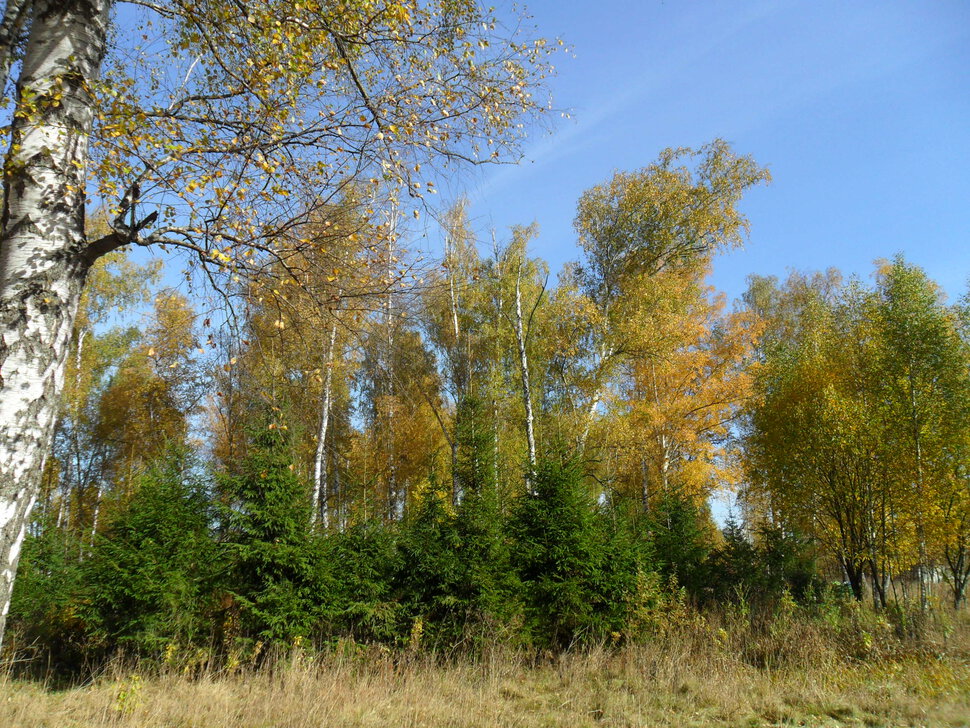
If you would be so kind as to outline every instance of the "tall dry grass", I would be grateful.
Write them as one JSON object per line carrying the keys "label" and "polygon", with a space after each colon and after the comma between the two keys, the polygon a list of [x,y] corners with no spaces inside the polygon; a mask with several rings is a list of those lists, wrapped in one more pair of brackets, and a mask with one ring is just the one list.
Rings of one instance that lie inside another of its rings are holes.
{"label": "tall dry grass", "polygon": [[473,656],[444,656],[353,645],[315,655],[299,649],[256,668],[248,664],[221,671],[171,651],[166,661],[152,667],[116,660],[84,685],[58,690],[41,681],[16,680],[8,676],[0,682],[0,726],[68,728],[84,726],[230,728],[308,728],[312,726],[522,726],[766,726],[771,725],[970,726],[970,628],[965,615],[935,619],[908,633],[887,617],[860,609],[831,621],[821,614],[807,620],[796,613],[761,619],[737,610],[715,616],[671,615],[668,631],[642,643],[605,646],[552,655],[495,647]]}

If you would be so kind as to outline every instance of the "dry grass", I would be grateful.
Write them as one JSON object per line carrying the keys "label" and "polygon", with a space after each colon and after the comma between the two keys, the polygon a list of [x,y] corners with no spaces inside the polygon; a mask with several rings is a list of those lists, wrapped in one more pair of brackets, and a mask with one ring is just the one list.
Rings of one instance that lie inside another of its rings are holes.
{"label": "dry grass", "polygon": [[134,668],[118,660],[86,685],[63,690],[0,675],[0,728],[116,726],[120,728],[271,728],[425,726],[461,728],[511,726],[525,728],[603,726],[970,726],[970,614],[935,610],[930,618],[876,613],[853,604],[830,614],[807,615],[789,604],[761,621],[738,609],[704,617],[675,601],[643,617],[654,637],[645,643],[543,656],[496,647],[475,658],[436,659],[421,651],[392,653],[383,648],[346,644],[327,654],[314,656],[300,649],[259,669],[243,666],[230,671],[200,667],[200,653],[181,655],[172,646],[162,667]]}
{"label": "dry grass", "polygon": [[271,669],[220,674],[207,672],[189,677],[170,667],[143,678],[117,665],[87,686],[57,691],[35,682],[0,680],[0,726],[65,728],[94,726],[192,728],[298,728],[321,726],[545,727],[550,726],[751,726],[790,725],[825,726],[970,726],[970,663],[956,653],[936,654],[926,650],[858,662],[841,657],[811,633],[786,635],[793,656],[780,667],[756,668],[721,627],[646,644],[611,650],[599,649],[537,661],[498,651],[477,660],[442,661],[374,652],[345,657],[310,658],[299,654]]}

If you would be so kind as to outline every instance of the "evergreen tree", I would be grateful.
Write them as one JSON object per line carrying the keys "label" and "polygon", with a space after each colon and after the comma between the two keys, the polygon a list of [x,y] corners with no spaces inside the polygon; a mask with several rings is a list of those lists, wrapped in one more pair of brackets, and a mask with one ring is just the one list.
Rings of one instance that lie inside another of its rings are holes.
{"label": "evergreen tree", "polygon": [[225,552],[232,565],[226,588],[241,608],[242,635],[267,643],[288,644],[295,639],[308,636],[319,612],[318,588],[320,577],[319,542],[313,536],[311,526],[311,505],[308,485],[295,476],[289,434],[283,426],[273,423],[268,427],[252,433],[249,450],[236,475],[226,475],[221,478],[222,491],[228,496],[229,506],[223,512],[227,528]]}
{"label": "evergreen tree", "polygon": [[31,653],[44,655],[51,666],[57,668],[74,668],[79,664],[88,646],[86,623],[78,608],[78,596],[84,582],[84,573],[78,555],[85,546],[84,540],[71,529],[57,528],[52,517],[36,525],[37,529],[25,539],[20,568],[9,613],[10,644],[17,648],[19,656],[30,657],[34,654],[24,652],[27,646],[32,646]]}
{"label": "evergreen tree", "polygon": [[534,480],[534,491],[521,498],[511,524],[513,538],[512,559],[522,584],[526,630],[537,643],[564,648],[578,640],[593,640],[623,628],[623,605],[634,586],[636,573],[612,560],[607,522],[589,494],[578,466],[574,461],[560,462],[546,458],[539,463]]}
{"label": "evergreen tree", "polygon": [[93,637],[104,646],[132,649],[143,654],[158,654],[169,642],[198,643],[209,636],[209,625],[206,618],[214,575],[218,562],[209,522],[208,495],[197,464],[184,452],[174,452],[139,478],[135,493],[127,507],[108,523],[91,557],[84,565],[84,607]]}
{"label": "evergreen tree", "polygon": [[670,492],[663,495],[648,516],[646,526],[651,538],[657,567],[661,574],[687,589],[693,595],[699,595],[705,586],[704,563],[709,553],[708,538],[701,522],[704,515],[692,499]]}
{"label": "evergreen tree", "polygon": [[376,519],[356,524],[344,531],[328,534],[323,541],[322,564],[331,566],[328,588],[321,590],[323,626],[331,638],[349,637],[360,642],[392,642],[400,638],[402,607],[395,592],[395,578],[399,571],[398,534],[382,521]]}

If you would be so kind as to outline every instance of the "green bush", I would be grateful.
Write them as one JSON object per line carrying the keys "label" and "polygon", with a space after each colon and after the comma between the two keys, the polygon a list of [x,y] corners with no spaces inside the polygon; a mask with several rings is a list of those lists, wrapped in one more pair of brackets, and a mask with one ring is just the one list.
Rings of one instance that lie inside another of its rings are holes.
{"label": "green bush", "polygon": [[138,479],[133,496],[126,508],[111,520],[97,540],[95,549],[84,565],[84,609],[93,640],[110,649],[119,647],[143,654],[159,653],[171,642],[185,644],[207,641],[211,633],[210,621],[212,584],[218,565],[215,545],[209,527],[208,495],[197,464],[182,453],[176,453]]}
{"label": "green bush", "polygon": [[227,502],[220,513],[225,522],[222,552],[229,566],[223,586],[239,612],[239,636],[269,645],[285,646],[309,636],[321,612],[321,591],[325,591],[321,566],[324,550],[311,529],[311,508],[308,485],[295,476],[289,438],[283,427],[253,431],[248,452],[236,474],[220,476],[220,488]]}
{"label": "green bush", "polygon": [[610,523],[591,498],[578,465],[574,461],[559,462],[551,459],[541,462],[535,474],[533,491],[520,499],[509,529],[513,537],[512,559],[522,586],[526,631],[535,643],[552,647],[565,647],[577,642],[597,640],[622,631],[625,623],[627,598],[636,589],[636,573],[627,559],[616,560]]}

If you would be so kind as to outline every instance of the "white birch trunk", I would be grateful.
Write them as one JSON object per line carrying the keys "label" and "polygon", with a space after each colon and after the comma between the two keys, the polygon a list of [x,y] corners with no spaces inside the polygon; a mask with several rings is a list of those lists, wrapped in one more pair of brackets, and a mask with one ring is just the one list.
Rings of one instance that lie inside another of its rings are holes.
{"label": "white birch trunk", "polygon": [[659,442],[661,452],[660,469],[660,487],[663,494],[669,494],[670,449],[669,445],[669,441],[666,435],[660,435]]}
{"label": "white birch trunk", "polygon": [[32,0],[7,0],[5,11],[0,26],[0,90],[5,89],[9,78],[9,74],[14,58],[14,51],[17,39],[24,25],[29,18],[31,10]]}
{"label": "white birch trunk", "polygon": [[69,490],[66,486],[66,483],[63,483],[60,488],[61,492],[58,505],[58,514],[56,522],[56,528],[61,529],[64,525],[68,516],[67,509],[67,503]]}
{"label": "white birch trunk", "polygon": [[20,550],[53,435],[68,353],[81,293],[89,265],[84,232],[85,166],[94,105],[87,87],[98,77],[104,53],[110,0],[37,0],[33,7],[29,35],[18,83],[20,99],[29,93],[33,108],[29,109],[18,99],[4,171],[6,197],[0,242],[0,635],[5,626]]}
{"label": "white birch trunk", "polygon": [[597,371],[594,380],[594,390],[584,420],[584,427],[580,437],[579,449],[584,450],[600,403],[604,395],[607,361],[615,354],[612,350],[604,346],[599,349],[598,363],[596,367]]}
{"label": "white birch trunk", "polygon": [[584,419],[584,428],[581,434],[579,445],[579,450],[584,450],[595,418],[596,412],[601,400],[600,388],[598,387],[592,397]]}
{"label": "white birch trunk", "polygon": [[528,450],[529,473],[526,479],[527,488],[531,491],[532,476],[535,472],[537,464],[536,447],[534,428],[534,421],[526,344],[521,303],[521,272],[522,266],[520,262],[516,276],[515,293],[516,320],[515,331],[519,354],[523,401],[525,410],[525,419]]}
{"label": "white birch trunk", "polygon": [[494,326],[495,334],[495,349],[493,353],[492,390],[492,426],[493,442],[492,457],[493,485],[497,504],[500,491],[500,449],[498,391],[498,383],[503,374],[501,365],[502,351],[501,339],[499,335],[502,326],[501,322],[504,310],[503,303],[503,292],[500,255],[494,228],[491,233],[493,256],[497,278],[497,304],[495,310]]}
{"label": "white birch trunk", "polygon": [[325,370],[320,423],[314,463],[314,481],[313,512],[312,519],[313,523],[320,521],[325,529],[329,526],[329,489],[326,445],[332,401],[332,387],[337,325],[336,318],[331,324],[328,347],[325,363]]}
{"label": "white birch trunk", "polygon": [[[918,578],[920,609],[925,612],[929,609],[927,577],[926,573],[928,561],[927,544],[923,506],[925,496],[922,445],[918,426],[914,428],[915,449],[917,472],[917,528],[918,550]],[[916,406],[914,390],[911,386],[911,398],[914,411]]]}
{"label": "white birch trunk", "polygon": [[454,283],[454,262],[451,255],[450,237],[446,236],[445,241],[445,252],[446,258],[449,262],[449,290],[452,322],[455,341],[455,351],[458,358],[457,366],[459,367],[456,385],[454,431],[451,443],[452,487],[452,499],[454,507],[458,505],[461,498],[457,467],[458,459],[458,433],[461,404],[466,383],[464,379],[465,372],[462,358],[457,296]]}
{"label": "white birch trunk", "polygon": [[71,496],[75,488],[79,489],[79,495],[85,475],[90,473],[90,466],[86,470],[82,466],[84,451],[80,443],[79,430],[80,414],[82,406],[81,394],[83,349],[87,332],[84,328],[77,331],[77,342],[75,356],[75,373],[72,409],[73,422],[71,428],[71,459],[73,463],[73,472],[66,478],[62,476],[62,482],[61,489],[63,494],[56,527],[61,528],[62,514],[67,520],[70,516],[69,509]]}
{"label": "white birch trunk", "polygon": [[641,502],[644,513],[649,513],[650,509],[650,505],[649,501],[650,495],[650,486],[648,462],[646,457],[641,456]]}
{"label": "white birch trunk", "polygon": [[90,534],[90,547],[94,547],[96,538],[101,506],[104,492],[103,485],[99,483],[97,488]]}
{"label": "white birch trunk", "polygon": [[[670,447],[671,444],[666,434],[662,432],[657,438],[657,442],[660,450],[659,474],[660,476],[660,490],[663,495],[669,495]],[[663,406],[661,399],[660,387],[658,382],[655,364],[651,364],[651,372],[654,402],[659,411]]]}
{"label": "white birch trunk", "polygon": [[[381,368],[385,381],[384,391],[387,404],[387,414],[384,445],[388,471],[388,519],[393,520],[397,517],[403,517],[404,505],[400,497],[397,476],[397,464],[394,432],[396,412],[395,407],[394,346],[394,333],[392,317],[393,301],[393,291],[388,289],[384,301],[383,321],[386,335],[383,366]],[[388,281],[392,280],[392,263],[394,259],[397,218],[396,210],[389,219],[389,228],[386,277]]]}

